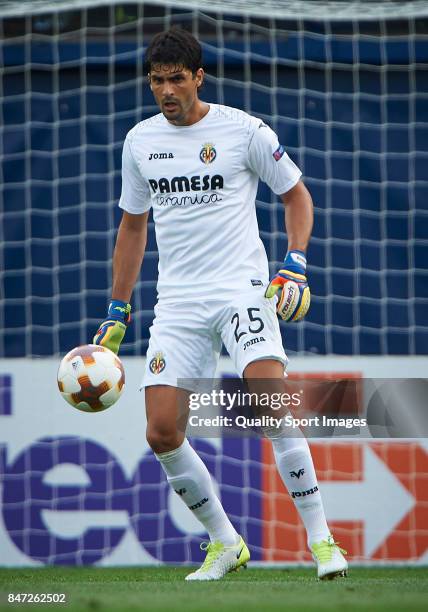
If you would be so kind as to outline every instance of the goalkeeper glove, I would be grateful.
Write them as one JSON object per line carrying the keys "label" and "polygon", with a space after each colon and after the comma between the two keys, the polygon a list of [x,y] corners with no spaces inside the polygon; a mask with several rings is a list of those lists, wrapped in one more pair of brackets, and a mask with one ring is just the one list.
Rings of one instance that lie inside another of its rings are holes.
{"label": "goalkeeper glove", "polygon": [[306,258],[304,252],[297,250],[291,250],[287,254],[282,267],[271,281],[265,293],[265,297],[270,298],[274,297],[281,288],[281,294],[277,306],[277,313],[284,321],[297,321],[303,319],[309,309],[310,303],[310,292],[305,274],[306,272]]}
{"label": "goalkeeper glove", "polygon": [[125,334],[127,326],[130,324],[131,316],[131,305],[118,300],[112,300],[109,305],[107,317],[100,325],[93,339],[93,344],[101,345],[111,350],[116,354],[118,353],[120,346]]}

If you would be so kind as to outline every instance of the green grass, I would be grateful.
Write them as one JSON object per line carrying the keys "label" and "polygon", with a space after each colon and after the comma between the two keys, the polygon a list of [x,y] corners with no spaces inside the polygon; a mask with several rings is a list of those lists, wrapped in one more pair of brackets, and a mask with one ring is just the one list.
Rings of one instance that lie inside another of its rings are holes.
{"label": "green grass", "polygon": [[[353,610],[409,612],[415,610],[427,610],[428,592],[428,568],[358,569],[351,569],[349,578],[327,582],[318,582],[312,569],[251,569],[228,575],[223,581],[206,583],[185,583],[184,576],[190,571],[185,568],[65,568],[53,567],[36,569],[0,569],[0,610],[61,608],[70,611],[111,611],[125,612],[129,610],[157,611],[216,612],[230,611],[241,612],[253,611],[264,612],[288,610],[293,612],[307,610],[344,611]],[[8,592],[57,593],[66,593],[67,604],[7,604]]]}

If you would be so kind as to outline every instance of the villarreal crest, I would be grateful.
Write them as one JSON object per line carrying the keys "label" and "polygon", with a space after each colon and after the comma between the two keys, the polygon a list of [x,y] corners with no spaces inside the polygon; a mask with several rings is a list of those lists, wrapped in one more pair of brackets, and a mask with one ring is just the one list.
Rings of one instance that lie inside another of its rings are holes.
{"label": "villarreal crest", "polygon": [[214,161],[217,155],[216,149],[215,149],[214,145],[210,143],[205,143],[207,144],[204,144],[200,152],[199,156],[201,161],[207,165]]}
{"label": "villarreal crest", "polygon": [[165,369],[166,363],[162,352],[157,352],[154,357],[150,360],[149,367],[150,371],[154,374],[159,374]]}

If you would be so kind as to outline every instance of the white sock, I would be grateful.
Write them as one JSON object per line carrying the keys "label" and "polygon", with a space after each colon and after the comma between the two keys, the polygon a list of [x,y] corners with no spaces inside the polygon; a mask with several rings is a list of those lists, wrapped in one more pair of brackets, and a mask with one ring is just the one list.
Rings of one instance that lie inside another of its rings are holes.
{"label": "white sock", "polygon": [[303,435],[299,438],[281,437],[271,437],[276,464],[281,477],[292,498],[306,529],[309,547],[315,542],[328,538],[330,531],[327,524],[320,492],[310,450],[306,439]]}
{"label": "white sock", "polygon": [[204,463],[185,438],[182,445],[175,450],[155,455],[161,464],[169,482],[175,491],[207,530],[211,541],[220,541],[227,546],[235,545],[239,541],[239,537],[227,516],[214,490],[210,474]]}

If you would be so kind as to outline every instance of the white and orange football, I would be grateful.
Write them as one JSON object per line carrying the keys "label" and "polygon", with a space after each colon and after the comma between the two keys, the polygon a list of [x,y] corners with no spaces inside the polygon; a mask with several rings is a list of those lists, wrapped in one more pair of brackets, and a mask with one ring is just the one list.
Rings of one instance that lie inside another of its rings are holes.
{"label": "white and orange football", "polygon": [[86,412],[99,412],[112,406],[119,398],[123,390],[125,382],[125,375],[123,366],[119,358],[110,350],[102,346],[91,344],[78,346],[65,355],[60,364],[57,377],[58,387],[64,399],[76,409]]}

